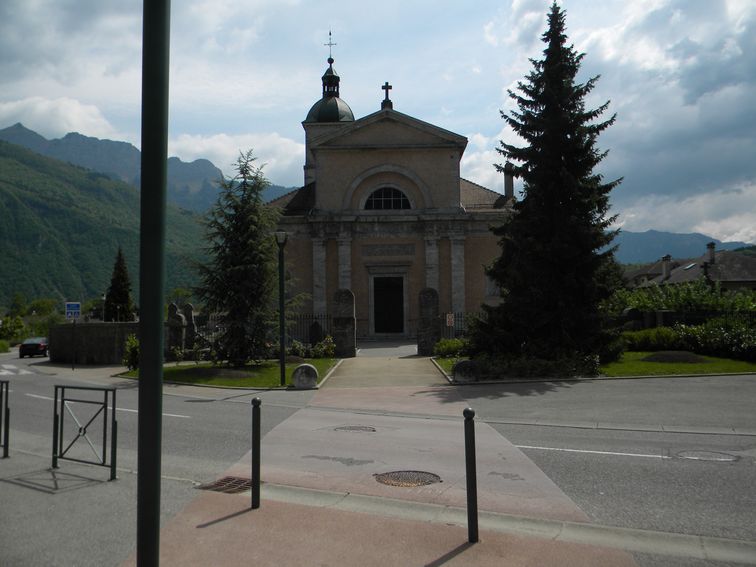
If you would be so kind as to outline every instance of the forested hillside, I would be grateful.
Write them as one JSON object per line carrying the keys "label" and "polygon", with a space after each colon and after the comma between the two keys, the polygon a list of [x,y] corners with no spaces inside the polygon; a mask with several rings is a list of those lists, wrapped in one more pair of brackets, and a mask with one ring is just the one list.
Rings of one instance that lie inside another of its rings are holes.
{"label": "forested hillside", "polygon": [[[134,187],[101,174],[43,156],[14,144],[0,142],[0,307],[8,305],[13,294],[19,292],[28,298],[45,297],[74,300],[100,297],[107,287],[118,247],[122,247],[131,275],[134,292],[138,298],[139,194]],[[167,289],[192,285],[195,277],[189,262],[200,254],[202,229],[196,214],[169,205],[167,216]]]}

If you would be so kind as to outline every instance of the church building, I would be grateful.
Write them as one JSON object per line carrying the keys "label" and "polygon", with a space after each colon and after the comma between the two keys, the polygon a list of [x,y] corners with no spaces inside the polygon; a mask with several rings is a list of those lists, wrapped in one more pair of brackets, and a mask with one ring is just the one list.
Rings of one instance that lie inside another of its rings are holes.
{"label": "church building", "polygon": [[512,212],[513,188],[511,175],[505,176],[505,194],[497,193],[460,177],[460,162],[468,141],[465,137],[394,110],[390,95],[391,86],[386,82],[380,110],[356,120],[348,104],[340,96],[339,79],[330,56],[322,82],[322,98],[311,107],[304,121],[306,152],[303,187],[274,200],[271,205],[282,209],[278,230],[286,231],[285,266],[294,281],[294,292],[305,292],[311,297],[303,312],[316,315],[330,314],[336,290],[349,289],[354,293],[358,338],[414,337],[417,328],[419,292],[426,287],[438,291],[440,313],[462,314],[480,311],[481,303],[498,301],[498,289],[486,277],[483,269],[501,253],[490,227],[499,225]]}

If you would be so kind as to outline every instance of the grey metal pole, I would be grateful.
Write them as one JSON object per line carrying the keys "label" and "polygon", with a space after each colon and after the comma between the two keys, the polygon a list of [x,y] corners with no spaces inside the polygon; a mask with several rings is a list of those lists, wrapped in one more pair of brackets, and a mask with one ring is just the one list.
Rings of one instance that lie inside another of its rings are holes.
{"label": "grey metal pole", "polygon": [[467,494],[468,528],[468,543],[475,543],[479,541],[478,528],[477,483],[474,420],[475,412],[471,408],[467,408],[462,412],[465,419],[464,427],[465,431],[466,482]]}
{"label": "grey metal pole", "polygon": [[137,525],[137,566],[142,567],[159,565],[160,497],[163,361],[163,302],[165,282],[165,226],[168,116],[170,0],[144,0],[143,6],[142,112],[141,139],[140,283],[140,315],[139,334],[140,344],[138,446]]}
{"label": "grey metal pole", "polygon": [[279,352],[280,374],[280,386],[285,386],[286,379],[285,378],[285,315],[284,311],[285,307],[284,296],[284,250],[285,242],[283,243],[278,243],[279,251],[278,261],[279,265]]}
{"label": "grey metal pole", "polygon": [[260,507],[260,469],[261,447],[261,398],[254,398],[252,401],[252,439],[251,486],[251,509],[257,509]]}

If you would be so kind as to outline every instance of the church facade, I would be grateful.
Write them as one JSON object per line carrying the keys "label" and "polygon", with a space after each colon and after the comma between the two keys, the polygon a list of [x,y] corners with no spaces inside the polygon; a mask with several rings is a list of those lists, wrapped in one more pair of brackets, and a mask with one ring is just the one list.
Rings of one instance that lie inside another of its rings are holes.
{"label": "church facade", "polygon": [[479,311],[481,303],[498,301],[498,289],[485,277],[484,267],[501,253],[490,227],[500,224],[512,212],[513,192],[511,175],[506,177],[504,195],[460,178],[460,162],[468,141],[464,137],[394,110],[389,95],[390,84],[384,84],[385,97],[379,110],[357,120],[339,93],[339,77],[329,56],[329,66],[323,77],[323,97],[313,105],[303,123],[306,147],[304,186],[270,203],[282,211],[278,230],[286,231],[285,266],[294,281],[295,292],[305,292],[311,297],[305,311],[318,315],[330,313],[334,294],[339,289],[349,289],[354,293],[358,338],[410,337],[415,335],[419,313],[419,291],[431,287],[439,293],[439,312],[461,314]]}

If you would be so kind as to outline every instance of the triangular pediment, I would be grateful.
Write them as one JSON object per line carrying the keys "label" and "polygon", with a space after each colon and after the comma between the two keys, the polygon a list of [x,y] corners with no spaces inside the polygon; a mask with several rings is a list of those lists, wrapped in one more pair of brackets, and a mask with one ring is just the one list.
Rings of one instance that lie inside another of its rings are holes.
{"label": "triangular pediment", "polygon": [[384,109],[343,126],[343,127],[311,140],[309,145],[313,149],[341,149],[390,148],[457,147],[463,150],[467,143],[467,138],[391,109]]}

